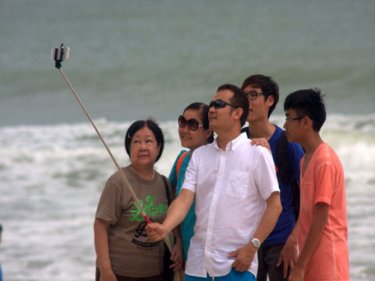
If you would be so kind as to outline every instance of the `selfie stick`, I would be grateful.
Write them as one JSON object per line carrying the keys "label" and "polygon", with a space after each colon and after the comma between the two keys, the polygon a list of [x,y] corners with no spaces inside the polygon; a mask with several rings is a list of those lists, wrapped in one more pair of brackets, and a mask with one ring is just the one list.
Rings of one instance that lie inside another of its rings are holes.
{"label": "selfie stick", "polygon": [[132,187],[121,168],[115,159],[108,146],[96,126],[77,93],[73,87],[71,83],[65,74],[61,69],[61,63],[69,57],[69,53],[70,49],[67,47],[63,47],[63,44],[61,44],[60,47],[53,48],[51,54],[51,60],[55,62],[55,66],[59,71],[63,78],[65,80],[74,96],[79,104],[84,113],[90,122],[108,153],[113,162],[120,173],[125,183],[128,187],[134,200],[135,205],[140,209],[143,216],[147,224],[151,223],[150,218],[146,214],[143,208],[139,202],[140,202]]}

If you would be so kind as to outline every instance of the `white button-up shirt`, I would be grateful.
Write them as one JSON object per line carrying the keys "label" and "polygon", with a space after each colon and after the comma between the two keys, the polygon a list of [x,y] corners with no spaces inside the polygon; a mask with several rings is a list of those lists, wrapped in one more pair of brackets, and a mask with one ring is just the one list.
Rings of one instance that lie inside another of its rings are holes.
{"label": "white button-up shirt", "polygon": [[[224,151],[219,148],[216,142],[201,147],[195,150],[189,163],[182,188],[195,192],[195,210],[197,219],[194,230],[194,235],[191,240],[186,267],[186,274],[193,276],[206,277],[208,274],[215,277],[227,275],[230,271],[235,258],[228,258],[229,253],[249,243],[261,219],[266,207],[266,199],[274,192],[279,191],[275,170],[275,166],[270,152],[266,148],[252,145],[245,134],[241,134],[229,143]],[[257,265],[257,259],[256,254],[249,269],[256,277]]]}

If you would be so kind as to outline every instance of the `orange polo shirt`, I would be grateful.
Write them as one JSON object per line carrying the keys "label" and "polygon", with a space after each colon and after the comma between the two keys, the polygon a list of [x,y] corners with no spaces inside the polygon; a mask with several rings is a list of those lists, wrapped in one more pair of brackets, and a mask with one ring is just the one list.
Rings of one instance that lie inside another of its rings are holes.
{"label": "orange polo shirt", "polygon": [[[343,169],[340,161],[336,154],[329,145],[322,143],[315,151],[303,175],[301,173],[301,203],[299,219],[300,230],[299,237],[299,241],[300,249],[303,249],[306,238],[312,222],[314,205],[318,203],[324,203],[329,205],[329,210],[328,219],[317,247],[310,260],[305,275],[305,281],[309,280],[313,281],[334,280],[349,280],[348,232],[346,204],[345,183]],[[301,172],[304,162],[304,157],[301,161]]]}

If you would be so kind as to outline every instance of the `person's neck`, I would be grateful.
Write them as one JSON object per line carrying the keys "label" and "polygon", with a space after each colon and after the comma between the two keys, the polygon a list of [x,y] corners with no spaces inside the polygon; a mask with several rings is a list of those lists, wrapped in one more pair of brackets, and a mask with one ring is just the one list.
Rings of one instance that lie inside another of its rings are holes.
{"label": "person's neck", "polygon": [[260,122],[249,122],[249,131],[251,138],[265,138],[268,140],[271,138],[274,133],[276,129],[276,126],[267,120],[266,121]]}
{"label": "person's neck", "polygon": [[234,130],[230,131],[216,132],[217,134],[217,138],[216,140],[218,145],[220,149],[225,150],[226,150],[226,148],[227,144],[239,136],[241,132],[240,130]]}
{"label": "person's neck", "polygon": [[133,163],[130,167],[132,171],[138,175],[141,178],[145,180],[150,180],[154,179],[155,175],[155,171],[154,171],[153,167],[139,167],[133,165]]}
{"label": "person's neck", "polygon": [[320,136],[318,132],[313,132],[311,133],[306,135],[305,138],[305,139],[301,144],[305,152],[305,156],[307,157],[311,157],[320,144],[324,142],[323,141]]}

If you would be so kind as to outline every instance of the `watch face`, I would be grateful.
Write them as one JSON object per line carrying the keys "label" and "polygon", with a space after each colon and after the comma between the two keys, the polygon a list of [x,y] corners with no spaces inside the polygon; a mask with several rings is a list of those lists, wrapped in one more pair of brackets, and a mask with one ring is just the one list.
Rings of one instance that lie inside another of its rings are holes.
{"label": "watch face", "polygon": [[259,248],[260,247],[260,243],[259,239],[253,238],[251,241],[252,245],[256,248]]}

